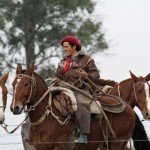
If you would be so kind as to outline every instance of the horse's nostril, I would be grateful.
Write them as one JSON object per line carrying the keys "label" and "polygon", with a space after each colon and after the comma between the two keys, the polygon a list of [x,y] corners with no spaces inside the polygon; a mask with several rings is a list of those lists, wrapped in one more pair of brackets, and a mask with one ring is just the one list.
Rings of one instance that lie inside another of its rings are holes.
{"label": "horse's nostril", "polygon": [[14,109],[15,111],[19,111],[19,106],[15,106]]}
{"label": "horse's nostril", "polygon": [[13,107],[15,108],[11,107],[10,108],[14,115],[15,114],[20,114],[22,110],[19,106],[18,106]]}

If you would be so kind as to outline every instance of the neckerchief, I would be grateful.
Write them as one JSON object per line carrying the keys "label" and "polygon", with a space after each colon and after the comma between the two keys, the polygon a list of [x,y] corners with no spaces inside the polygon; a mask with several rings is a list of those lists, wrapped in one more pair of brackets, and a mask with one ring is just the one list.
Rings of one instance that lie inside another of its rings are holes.
{"label": "neckerchief", "polygon": [[69,70],[70,66],[70,65],[72,61],[71,57],[67,57],[66,60],[66,62],[63,69],[63,74],[64,74]]}

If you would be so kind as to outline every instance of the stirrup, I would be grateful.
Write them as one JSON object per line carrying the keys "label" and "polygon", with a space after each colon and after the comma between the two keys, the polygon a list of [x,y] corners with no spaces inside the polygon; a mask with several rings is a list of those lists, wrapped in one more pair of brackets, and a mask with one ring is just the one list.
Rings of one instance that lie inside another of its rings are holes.
{"label": "stirrup", "polygon": [[83,134],[80,134],[79,138],[75,139],[74,142],[77,143],[83,143],[84,144],[88,143],[87,139],[87,135]]}

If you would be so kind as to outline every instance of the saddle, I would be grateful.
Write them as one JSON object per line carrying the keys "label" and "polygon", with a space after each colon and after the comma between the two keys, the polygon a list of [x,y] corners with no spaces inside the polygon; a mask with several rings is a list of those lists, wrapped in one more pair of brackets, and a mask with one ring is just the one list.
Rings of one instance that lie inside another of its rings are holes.
{"label": "saddle", "polygon": [[78,108],[78,104],[85,106],[92,114],[101,114],[101,104],[97,101],[89,99],[88,97],[82,94],[77,91],[73,91],[67,88],[61,87],[52,87],[52,91],[51,89],[52,94],[52,98],[55,106],[60,113],[64,116],[68,116],[69,114],[73,115],[75,111],[76,112]]}

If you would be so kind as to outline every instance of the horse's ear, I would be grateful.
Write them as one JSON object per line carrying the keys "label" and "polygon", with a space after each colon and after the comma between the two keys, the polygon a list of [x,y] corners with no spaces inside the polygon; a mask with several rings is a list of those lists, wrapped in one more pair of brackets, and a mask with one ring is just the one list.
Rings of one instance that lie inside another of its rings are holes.
{"label": "horse's ear", "polygon": [[16,75],[20,74],[22,70],[22,68],[21,64],[18,63],[16,70]]}
{"label": "horse's ear", "polygon": [[4,74],[1,78],[4,83],[6,83],[7,80],[9,75],[9,71],[8,73]]}
{"label": "horse's ear", "polygon": [[130,74],[132,79],[135,83],[138,82],[138,77],[136,77],[130,70]]}
{"label": "horse's ear", "polygon": [[146,82],[150,81],[150,73],[145,77],[145,81],[148,81]]}
{"label": "horse's ear", "polygon": [[35,68],[34,63],[32,63],[27,71],[28,74],[31,75],[33,74]]}

